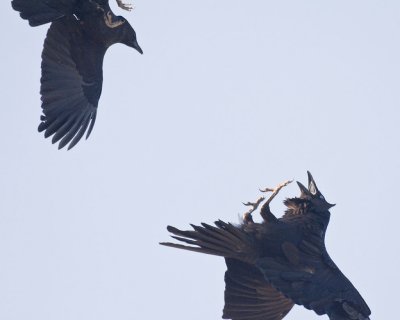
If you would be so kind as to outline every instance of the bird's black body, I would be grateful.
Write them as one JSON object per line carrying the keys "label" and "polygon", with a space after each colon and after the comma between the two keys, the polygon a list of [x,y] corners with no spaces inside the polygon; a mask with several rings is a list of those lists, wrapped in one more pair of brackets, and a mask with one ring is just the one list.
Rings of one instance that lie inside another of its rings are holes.
{"label": "bird's black body", "polygon": [[[168,243],[161,244],[172,247],[225,257],[227,268],[225,276],[225,304],[223,318],[237,320],[278,320],[283,318],[290,310],[294,304],[302,305],[320,315],[327,314],[331,320],[369,320],[370,311],[366,303],[352,284],[343,274],[328,255],[324,242],[326,229],[330,218],[329,208],[334,205],[329,204],[318,190],[310,173],[309,175],[309,189],[298,183],[302,192],[300,197],[285,200],[285,204],[288,208],[285,214],[279,219],[267,219],[272,222],[255,223],[250,220],[244,221],[239,227],[219,220],[212,226],[204,223],[200,226],[192,226],[194,231],[182,231],[172,227],[168,227],[174,238],[191,245]],[[265,204],[261,210],[264,217],[272,214]]]}
{"label": "bird's black body", "polygon": [[97,108],[102,89],[103,75],[102,68],[104,56],[107,49],[115,43],[123,43],[143,53],[137,42],[135,31],[124,18],[114,15],[109,6],[108,0],[13,0],[12,5],[15,10],[19,11],[22,18],[28,20],[31,26],[36,26],[52,22],[47,34],[42,55],[42,65],[41,94],[43,115],[38,130],[45,132],[45,137],[53,136],[52,143],[60,141],[59,148],[69,144],[69,149],[76,145],[85,133],[87,138],[90,134],[96,119]]}

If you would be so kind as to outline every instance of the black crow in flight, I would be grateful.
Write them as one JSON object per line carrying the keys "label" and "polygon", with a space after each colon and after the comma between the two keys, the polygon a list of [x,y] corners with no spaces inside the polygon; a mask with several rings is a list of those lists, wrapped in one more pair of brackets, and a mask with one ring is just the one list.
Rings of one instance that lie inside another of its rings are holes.
{"label": "black crow in flight", "polygon": [[223,312],[223,319],[244,320],[281,320],[296,303],[314,311],[319,315],[327,314],[331,320],[369,320],[370,309],[357,290],[339,269],[329,256],[324,243],[325,234],[330,218],[329,210],[333,205],[328,203],[318,189],[312,175],[308,173],[308,189],[298,182],[301,192],[300,197],[285,199],[284,204],[288,207],[285,213],[279,220],[270,212],[269,203],[282,187],[290,182],[283,183],[273,190],[267,189],[263,191],[275,191],[262,207],[260,212],[264,221],[260,223],[254,223],[251,214],[265,198],[261,197],[256,203],[246,203],[254,207],[244,215],[242,224],[238,226],[220,221],[216,221],[214,226],[203,223],[199,226],[192,225],[194,231],[184,231],[168,226],[168,231],[172,233],[174,238],[189,245],[170,243],[160,243],[166,246],[224,257],[227,265],[225,276],[225,306]]}
{"label": "black crow in flight", "polygon": [[[55,143],[59,141],[59,149],[69,144],[68,149],[73,148],[87,131],[86,138],[88,138],[93,128],[96,118],[98,103],[102,89],[103,76],[102,69],[103,59],[107,49],[115,43],[122,43],[135,49],[142,54],[143,53],[136,39],[136,33],[129,23],[121,16],[115,16],[109,6],[109,0],[12,0],[12,7],[19,12],[22,18],[28,20],[31,26],[37,26],[51,22],[44,44],[42,59],[41,95],[43,114],[38,128],[39,132],[44,131],[45,138],[54,135],[51,142]],[[117,0],[119,6],[126,10],[130,10],[131,6],[123,4],[121,0]]]}

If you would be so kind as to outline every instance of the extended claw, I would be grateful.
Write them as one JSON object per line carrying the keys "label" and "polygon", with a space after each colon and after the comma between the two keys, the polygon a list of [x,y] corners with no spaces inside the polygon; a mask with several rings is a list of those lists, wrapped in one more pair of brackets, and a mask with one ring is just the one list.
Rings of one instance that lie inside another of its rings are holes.
{"label": "extended claw", "polygon": [[276,220],[278,219],[271,213],[269,205],[274,198],[279,192],[282,188],[294,181],[292,180],[288,180],[284,182],[283,182],[273,189],[269,188],[265,188],[264,190],[259,190],[262,192],[272,192],[272,194],[271,195],[263,205],[260,211],[260,213],[265,222],[277,221]]}
{"label": "extended claw", "polygon": [[[262,192],[272,192],[271,196],[267,200],[263,205],[260,213],[263,218],[265,222],[275,221],[276,217],[272,214],[269,208],[269,204],[279,192],[282,188],[294,181],[292,180],[288,180],[278,185],[278,186],[273,189],[272,188],[258,189]],[[266,198],[262,196],[255,201],[257,202],[252,202],[242,203],[246,206],[250,206],[251,207],[248,211],[243,214],[243,223],[252,223],[253,221],[252,214]]]}
{"label": "extended claw", "polygon": [[123,0],[116,0],[119,7],[123,9],[123,10],[130,11],[134,9],[134,6],[131,4],[126,4],[121,1]]}
{"label": "extended claw", "polygon": [[254,203],[252,202],[243,203],[243,205],[247,206],[251,206],[251,207],[248,211],[243,214],[243,221],[246,223],[253,222],[252,215],[251,215],[258,207],[265,199],[265,197],[260,197]]}
{"label": "extended claw", "polygon": [[272,192],[276,189],[268,188],[264,188],[266,189],[259,189],[259,191],[264,193],[267,192]]}
{"label": "extended claw", "polygon": [[272,192],[271,196],[269,198],[266,203],[270,203],[273,199],[279,192],[282,188],[293,182],[293,178],[292,180],[288,180],[280,184],[276,187],[274,189],[270,188],[260,189],[260,191],[265,193],[266,192]]}

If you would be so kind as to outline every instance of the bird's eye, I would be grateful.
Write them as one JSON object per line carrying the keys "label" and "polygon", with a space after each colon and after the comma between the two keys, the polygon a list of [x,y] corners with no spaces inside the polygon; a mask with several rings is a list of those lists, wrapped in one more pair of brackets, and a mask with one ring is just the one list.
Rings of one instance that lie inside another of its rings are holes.
{"label": "bird's eye", "polygon": [[320,199],[325,200],[324,196],[322,194],[318,197],[320,197]]}

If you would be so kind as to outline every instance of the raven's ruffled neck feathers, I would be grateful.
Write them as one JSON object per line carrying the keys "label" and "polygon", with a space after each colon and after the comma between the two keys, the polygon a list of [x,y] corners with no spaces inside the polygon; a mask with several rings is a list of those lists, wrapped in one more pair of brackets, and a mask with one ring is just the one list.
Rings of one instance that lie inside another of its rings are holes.
{"label": "raven's ruffled neck feathers", "polygon": [[287,198],[283,203],[288,207],[282,218],[284,220],[296,220],[300,219],[304,221],[312,222],[311,225],[315,225],[315,223],[325,232],[330,220],[330,213],[328,209],[323,209],[316,207],[312,200],[308,199],[300,198]]}
{"label": "raven's ruffled neck feathers", "polygon": [[296,198],[288,198],[284,200],[284,205],[288,207],[287,208],[283,216],[283,218],[291,217],[295,216],[304,215],[311,210],[312,206],[312,203],[308,200],[300,198],[294,197]]}

